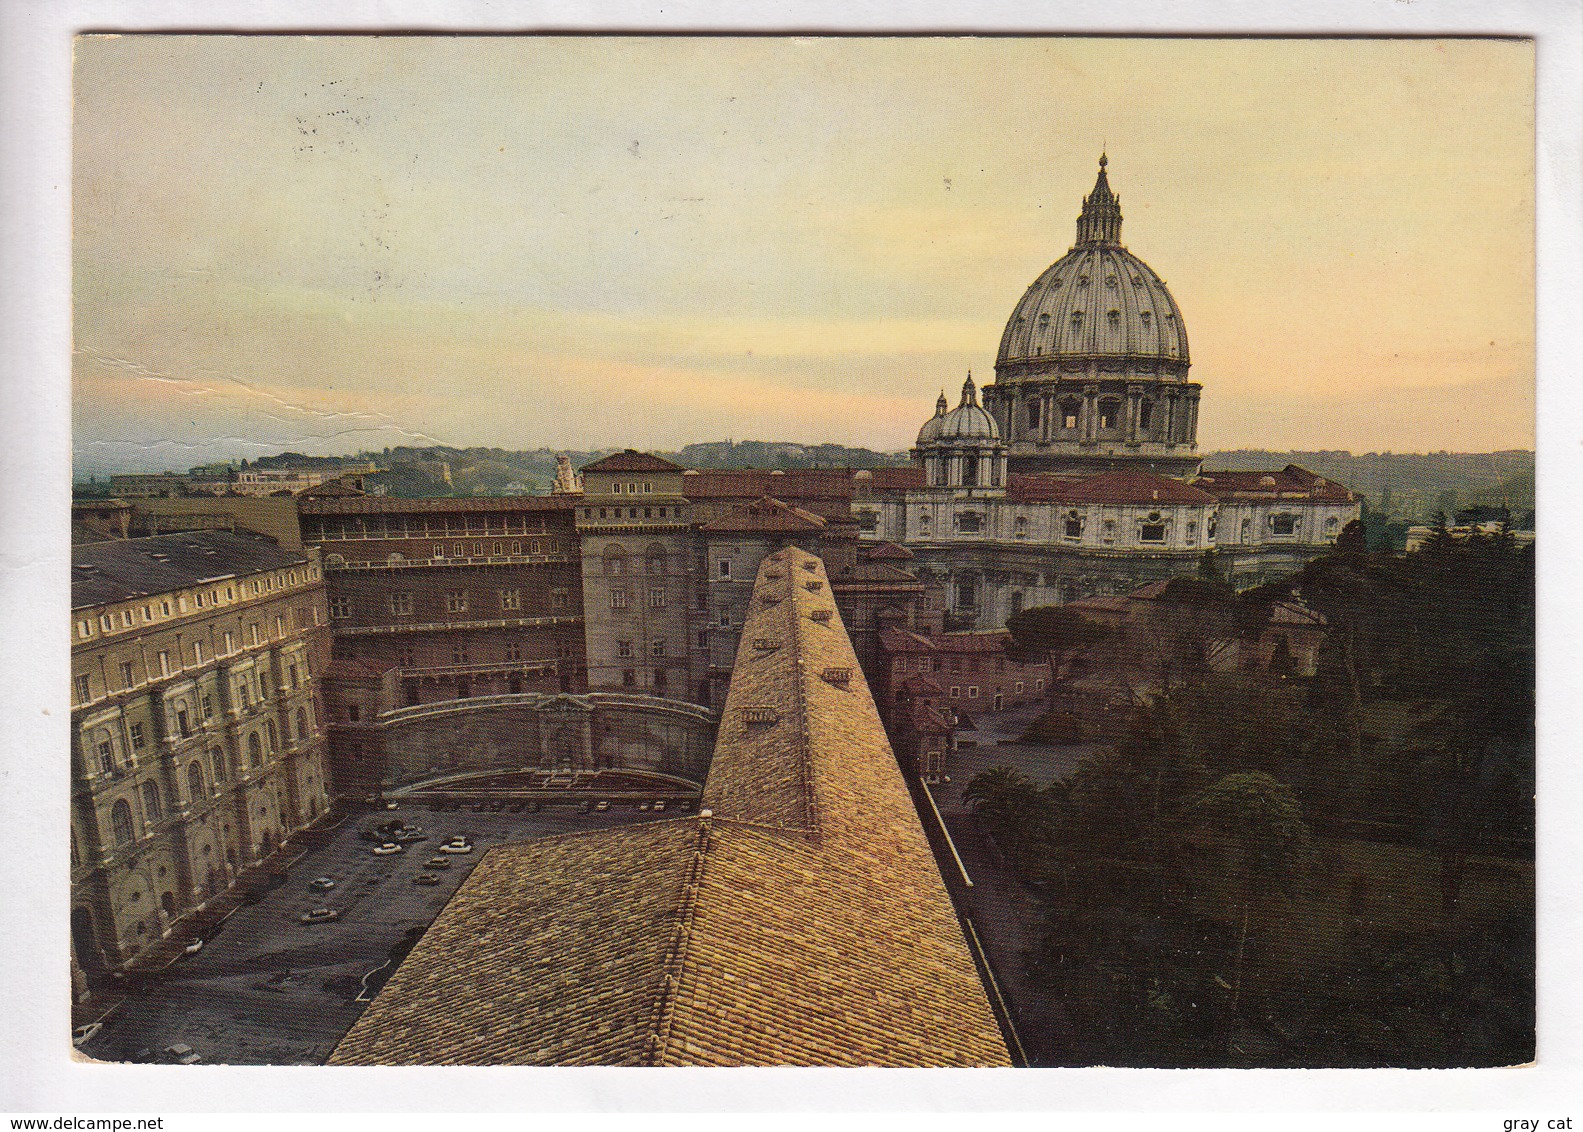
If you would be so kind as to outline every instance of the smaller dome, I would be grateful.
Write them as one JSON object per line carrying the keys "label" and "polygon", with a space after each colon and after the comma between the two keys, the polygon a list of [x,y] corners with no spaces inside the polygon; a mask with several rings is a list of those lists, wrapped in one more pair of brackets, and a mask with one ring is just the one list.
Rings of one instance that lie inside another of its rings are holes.
{"label": "smaller dome", "polygon": [[923,426],[918,438],[918,445],[999,440],[999,430],[994,418],[978,403],[975,385],[969,373],[962,390],[962,399],[957,408],[946,412],[947,403],[943,391],[937,403],[936,415]]}

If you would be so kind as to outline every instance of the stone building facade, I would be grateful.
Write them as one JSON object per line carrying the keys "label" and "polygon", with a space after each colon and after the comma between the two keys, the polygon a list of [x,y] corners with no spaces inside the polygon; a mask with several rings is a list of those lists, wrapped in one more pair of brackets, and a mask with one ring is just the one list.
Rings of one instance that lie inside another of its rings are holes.
{"label": "stone building facade", "polygon": [[1202,472],[1196,446],[1200,384],[1189,380],[1190,359],[1183,315],[1160,276],[1121,245],[1120,199],[1110,190],[1103,156],[1095,188],[1083,202],[1074,247],[1039,276],[1014,307],[1001,339],[994,382],[980,394],[970,374],[954,410],[942,393],[912,452],[913,466],[858,494],[853,505],[864,537],[904,544],[913,554],[919,571],[944,585],[953,626],[995,629],[1019,609],[1129,591],[1151,582],[1204,571],[1246,587],[1289,574],[1333,543],[1343,526],[1361,513],[1359,496],[1296,465],[1272,472]]}
{"label": "stone building facade", "polygon": [[119,968],[167,934],[175,922],[230,886],[243,869],[271,855],[284,838],[326,813],[330,803],[329,768],[318,683],[331,658],[325,587],[316,552],[284,550],[270,540],[246,533],[200,532],[79,545],[73,552],[71,870],[73,956],[89,977]]}

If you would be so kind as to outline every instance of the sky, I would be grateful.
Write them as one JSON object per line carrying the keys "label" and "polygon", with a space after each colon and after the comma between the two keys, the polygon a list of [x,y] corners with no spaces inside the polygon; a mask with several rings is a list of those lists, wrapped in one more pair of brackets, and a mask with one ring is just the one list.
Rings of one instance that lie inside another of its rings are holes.
{"label": "sky", "polygon": [[164,469],[290,450],[326,454],[405,444],[664,449],[726,437],[908,448],[942,387],[954,395],[967,371],[987,383],[1005,320],[1026,287],[1073,244],[1076,216],[1104,151],[1124,216],[1122,241],[1163,276],[1182,309],[1202,398],[1199,448],[1479,451],[1534,446],[1533,49],[1523,40],[376,38],[150,35],[77,39],[73,136],[74,466],[78,473]]}

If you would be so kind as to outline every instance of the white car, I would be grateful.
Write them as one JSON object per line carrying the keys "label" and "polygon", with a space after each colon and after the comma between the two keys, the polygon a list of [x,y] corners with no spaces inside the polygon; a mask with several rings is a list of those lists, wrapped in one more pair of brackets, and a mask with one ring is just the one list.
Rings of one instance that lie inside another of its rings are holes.
{"label": "white car", "polygon": [[203,949],[205,941],[201,938],[194,938],[189,940],[183,948],[184,954],[188,956],[195,955]]}
{"label": "white car", "polygon": [[327,891],[335,887],[335,881],[331,878],[327,876],[321,876],[311,881],[308,886],[311,890],[318,891]]}
{"label": "white car", "polygon": [[466,854],[471,852],[473,848],[471,844],[463,842],[452,842],[439,846],[438,851],[442,853],[453,854]]}
{"label": "white car", "polygon": [[397,854],[404,851],[404,846],[398,843],[391,842],[387,842],[372,849],[372,855],[383,856]]}

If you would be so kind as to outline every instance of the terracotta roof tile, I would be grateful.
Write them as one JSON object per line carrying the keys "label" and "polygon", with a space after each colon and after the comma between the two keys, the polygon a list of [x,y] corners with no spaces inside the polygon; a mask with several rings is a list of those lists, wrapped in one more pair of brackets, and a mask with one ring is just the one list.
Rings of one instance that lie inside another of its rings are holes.
{"label": "terracotta roof tile", "polygon": [[[534,841],[491,851],[334,1053],[336,1064],[415,1063],[972,1066],[1009,1064],[1008,1054],[846,633],[824,587],[810,591],[802,582],[822,579],[822,564],[812,555],[788,548],[764,560],[754,598],[774,590],[780,602],[752,601],[704,795],[705,815]],[[851,671],[845,687],[821,679],[832,667]],[[778,640],[781,648],[757,651],[754,639]]]}

